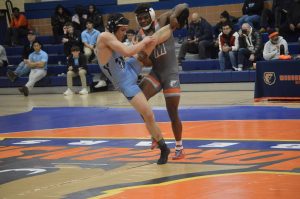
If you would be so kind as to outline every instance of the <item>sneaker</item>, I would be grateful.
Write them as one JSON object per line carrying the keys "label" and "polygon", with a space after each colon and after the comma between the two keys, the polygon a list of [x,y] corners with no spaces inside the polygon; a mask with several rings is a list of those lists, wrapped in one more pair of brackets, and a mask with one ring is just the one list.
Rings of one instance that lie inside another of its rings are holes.
{"label": "sneaker", "polygon": [[232,67],[234,71],[238,71],[238,67],[232,66]]}
{"label": "sneaker", "polygon": [[175,150],[175,154],[172,158],[172,160],[176,160],[183,159],[185,157],[184,150],[182,149],[178,149],[180,150]]}
{"label": "sneaker", "polygon": [[157,162],[158,165],[166,164],[168,161],[168,157],[170,153],[170,149],[166,147],[167,148],[161,149],[161,154],[159,160]]}
{"label": "sneaker", "polygon": [[242,71],[243,69],[239,67],[237,70],[238,71]]}
{"label": "sneaker", "polygon": [[14,82],[16,80],[17,76],[13,71],[9,70],[7,72],[7,76],[11,82]]}
{"label": "sneaker", "polygon": [[18,89],[22,95],[23,94],[24,96],[28,96],[29,92],[28,88],[26,86],[22,86],[24,87]]}
{"label": "sneaker", "polygon": [[101,80],[93,87],[98,88],[99,88],[107,86],[106,81],[102,80]]}
{"label": "sneaker", "polygon": [[157,146],[159,146],[157,141],[154,139],[152,139],[151,150],[153,150],[157,148],[159,147]]}
{"label": "sneaker", "polygon": [[84,95],[88,94],[88,90],[85,88],[84,88],[80,91],[79,92],[80,95]]}
{"label": "sneaker", "polygon": [[72,90],[68,88],[63,94],[66,96],[73,95],[73,91]]}

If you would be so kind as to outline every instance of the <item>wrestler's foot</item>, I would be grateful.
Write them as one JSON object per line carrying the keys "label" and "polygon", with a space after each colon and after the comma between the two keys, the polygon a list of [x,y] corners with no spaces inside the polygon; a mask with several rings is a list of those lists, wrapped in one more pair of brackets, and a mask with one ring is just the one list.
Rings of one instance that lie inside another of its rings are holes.
{"label": "wrestler's foot", "polygon": [[172,160],[176,160],[183,159],[185,156],[184,150],[182,149],[176,149],[175,152],[175,154],[172,158]]}
{"label": "wrestler's foot", "polygon": [[160,157],[157,162],[158,165],[165,164],[168,162],[168,157],[170,153],[170,149],[168,148],[164,149],[161,149],[161,153]]}

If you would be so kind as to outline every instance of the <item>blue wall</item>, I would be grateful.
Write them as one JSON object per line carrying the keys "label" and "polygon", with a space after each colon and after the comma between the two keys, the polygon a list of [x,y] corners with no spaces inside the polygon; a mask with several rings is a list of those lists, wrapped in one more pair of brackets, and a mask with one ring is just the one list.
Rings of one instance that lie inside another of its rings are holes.
{"label": "blue wall", "polygon": [[[132,12],[136,8],[136,4],[121,5],[117,5],[117,0],[100,0],[102,1],[96,0],[67,0],[60,2],[53,2],[31,3],[25,3],[25,12],[28,19],[50,18],[53,15],[55,7],[59,3],[61,4],[72,12],[73,12],[75,5],[80,4],[86,6],[90,4],[95,4],[100,11],[104,14],[119,12]],[[176,5],[180,3],[188,3],[190,7],[212,6],[217,5],[232,4],[241,3],[245,0],[185,0],[187,1],[181,0],[164,0],[166,1],[152,3],[154,10],[168,9],[172,8]]]}

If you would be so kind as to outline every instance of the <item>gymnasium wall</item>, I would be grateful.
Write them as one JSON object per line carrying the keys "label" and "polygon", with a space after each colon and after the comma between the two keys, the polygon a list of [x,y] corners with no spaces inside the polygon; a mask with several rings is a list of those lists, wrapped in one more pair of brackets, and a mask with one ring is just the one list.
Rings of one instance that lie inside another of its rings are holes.
{"label": "gymnasium wall", "polygon": [[[162,13],[172,8],[179,3],[185,2],[189,4],[191,12],[198,12],[203,17],[208,20],[212,24],[216,24],[219,19],[219,15],[222,11],[227,10],[231,15],[236,16],[241,16],[242,12],[241,11],[243,0],[185,0],[166,0],[159,2],[152,2],[153,7],[156,11],[156,15],[158,16]],[[129,27],[135,29],[137,28],[133,11],[136,7],[136,4],[123,4],[126,2],[132,2],[137,0],[76,0],[76,4],[74,0],[67,0],[63,2],[64,6],[73,12],[75,5],[80,4],[86,6],[91,3],[95,4],[99,10],[103,13],[105,23],[108,14],[110,13],[119,12],[123,13],[131,22]],[[35,28],[36,31],[41,35],[52,35],[51,25],[50,18],[54,11],[54,9],[58,3],[62,3],[62,2],[55,2],[26,3],[24,7],[25,7],[26,15],[29,20],[30,26]],[[16,0],[12,3],[19,2],[19,0]],[[123,5],[116,5],[120,3]],[[27,0],[27,2],[31,0]],[[267,4],[269,3],[267,0]],[[146,0],[151,1],[153,0]]]}

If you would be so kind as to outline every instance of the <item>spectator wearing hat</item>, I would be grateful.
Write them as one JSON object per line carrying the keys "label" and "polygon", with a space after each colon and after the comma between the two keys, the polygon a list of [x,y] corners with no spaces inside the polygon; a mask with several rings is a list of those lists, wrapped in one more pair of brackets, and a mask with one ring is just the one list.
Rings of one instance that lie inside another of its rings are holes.
{"label": "spectator wearing hat", "polygon": [[19,63],[18,67],[13,71],[8,69],[7,73],[7,77],[13,82],[19,77],[26,76],[28,75],[30,71],[30,67],[29,67],[25,64],[25,60],[27,60],[29,56],[33,51],[34,53],[33,42],[36,41],[36,34],[33,30],[29,30],[27,36],[27,44],[24,45],[22,55],[22,59],[23,61]]}
{"label": "spectator wearing hat", "polygon": [[68,58],[68,62],[67,67],[68,67],[67,78],[67,85],[68,89],[64,92],[64,95],[73,95],[72,86],[73,88],[73,78],[77,76],[79,76],[81,81],[82,86],[82,90],[78,93],[82,95],[88,94],[86,77],[87,69],[87,60],[85,56],[84,55],[80,53],[80,48],[77,46],[73,46],[71,49],[71,54]]}
{"label": "spectator wearing hat", "polygon": [[63,28],[66,22],[70,22],[71,21],[71,17],[69,11],[61,5],[57,5],[55,9],[55,13],[54,14],[51,18],[51,22],[53,34],[54,38],[56,43],[60,43],[61,41],[62,36],[64,35]]}
{"label": "spectator wearing hat", "polygon": [[47,70],[48,54],[41,49],[42,48],[42,44],[38,41],[34,41],[32,45],[34,49],[34,53],[33,51],[29,56],[29,59],[25,59],[24,61],[27,66],[31,68],[28,82],[21,88],[19,88],[19,90],[24,96],[28,96],[29,93],[33,88],[36,82],[37,82],[47,75]]}
{"label": "spectator wearing hat", "polygon": [[96,45],[97,39],[97,38],[100,33],[98,30],[94,29],[93,25],[94,25],[92,20],[87,20],[86,25],[86,30],[84,30],[81,34],[81,38],[84,48],[84,53],[89,63],[94,57],[95,59],[94,49]]}
{"label": "spectator wearing hat", "polygon": [[21,14],[19,8],[15,7],[14,7],[12,11],[13,11],[12,18],[10,25],[10,28],[8,28],[6,35],[5,43],[10,46],[20,45],[21,44],[20,39],[27,34],[28,30],[28,22],[25,16],[26,15]]}
{"label": "spectator wearing hat", "polygon": [[265,43],[263,52],[263,56],[265,60],[270,60],[279,59],[280,57],[280,55],[287,55],[289,54],[288,49],[288,45],[285,39],[281,36],[279,36],[279,33],[273,30],[269,32],[269,41]]}

